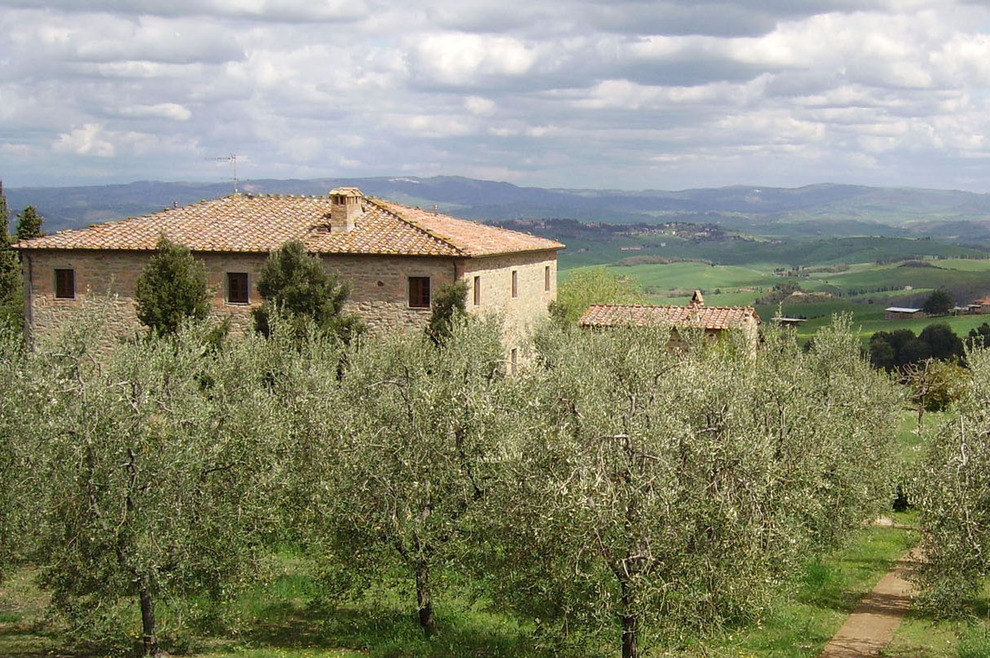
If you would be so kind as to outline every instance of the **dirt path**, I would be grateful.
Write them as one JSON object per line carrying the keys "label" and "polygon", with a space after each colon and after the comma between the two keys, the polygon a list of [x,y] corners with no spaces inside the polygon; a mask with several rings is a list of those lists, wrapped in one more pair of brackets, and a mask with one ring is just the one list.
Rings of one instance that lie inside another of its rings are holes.
{"label": "dirt path", "polygon": [[904,615],[909,608],[915,591],[913,584],[908,581],[906,576],[912,565],[920,559],[921,551],[917,546],[902,557],[863,600],[846,621],[820,655],[820,658],[855,658],[879,655],[891,640]]}

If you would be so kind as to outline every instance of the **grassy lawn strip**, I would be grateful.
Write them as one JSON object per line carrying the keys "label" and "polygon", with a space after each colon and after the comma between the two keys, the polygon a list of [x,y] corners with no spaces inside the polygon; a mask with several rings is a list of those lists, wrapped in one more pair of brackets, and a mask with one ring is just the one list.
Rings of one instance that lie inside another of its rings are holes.
{"label": "grassy lawn strip", "polygon": [[[441,632],[427,642],[416,625],[407,594],[401,586],[374,590],[358,600],[323,606],[312,596],[314,584],[304,563],[290,559],[285,569],[234,603],[215,621],[234,630],[210,634],[202,630],[186,644],[186,655],[201,658],[236,656],[244,658],[341,658],[360,655],[426,657],[460,655],[497,656],[550,656],[534,646],[531,629],[465,598],[446,597],[446,605],[438,609]],[[689,643],[680,655],[724,657],[815,657],[860,600],[918,538],[912,531],[883,527],[864,528],[846,548],[825,559],[810,562],[788,588],[790,596],[780,602],[762,621],[750,627],[734,629],[716,638]],[[43,623],[44,596],[31,584],[31,573],[25,569],[0,586],[0,655],[27,658],[61,655]],[[923,629],[911,634],[911,624],[924,625],[925,620],[914,620],[900,638],[901,656],[949,655],[938,653],[912,653],[911,647],[931,638]],[[911,516],[900,516],[898,522],[912,523]],[[944,635],[954,637],[954,629]]]}
{"label": "grassy lawn strip", "polygon": [[934,620],[929,616],[917,610],[910,611],[883,656],[890,658],[990,658],[990,580],[984,588],[982,597],[973,604],[970,618],[963,620]]}
{"label": "grassy lawn strip", "polygon": [[[917,542],[919,536],[913,531],[884,527],[869,527],[861,530],[848,546],[823,560],[813,560],[806,565],[804,573],[790,585],[790,600],[783,600],[756,625],[732,631],[723,637],[692,649],[684,655],[703,655],[715,657],[751,658],[762,657],[785,658],[812,657],[817,656],[860,601],[903,554]],[[911,516],[895,515],[897,522],[907,524],[912,522]]]}

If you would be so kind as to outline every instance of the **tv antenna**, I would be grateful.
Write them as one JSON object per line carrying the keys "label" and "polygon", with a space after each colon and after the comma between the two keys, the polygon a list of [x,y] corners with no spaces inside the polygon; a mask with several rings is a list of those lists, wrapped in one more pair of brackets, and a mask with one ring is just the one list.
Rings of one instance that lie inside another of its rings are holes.
{"label": "tv antenna", "polygon": [[238,194],[238,189],[239,179],[237,175],[237,155],[231,152],[229,155],[212,158],[217,161],[225,161],[230,163],[232,172],[232,177],[229,179],[233,181],[234,194]]}

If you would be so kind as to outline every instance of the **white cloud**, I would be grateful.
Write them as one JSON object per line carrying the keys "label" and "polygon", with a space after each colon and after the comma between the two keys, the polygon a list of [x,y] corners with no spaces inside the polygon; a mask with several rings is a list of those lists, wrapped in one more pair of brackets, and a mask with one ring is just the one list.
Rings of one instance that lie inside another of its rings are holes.
{"label": "white cloud", "polygon": [[153,105],[135,105],[121,108],[120,111],[123,116],[145,118],[159,118],[170,119],[176,121],[188,121],[192,116],[191,111],[183,105],[174,103],[161,103]]}
{"label": "white cloud", "polygon": [[489,116],[495,113],[497,105],[493,100],[476,96],[469,96],[464,99],[464,106],[470,113],[479,116]]}
{"label": "white cloud", "polygon": [[243,155],[242,177],[419,174],[490,175],[544,185],[676,187],[738,182],[738,176],[762,185],[856,178],[895,185],[928,177],[935,186],[985,185],[974,172],[990,150],[990,9],[983,3],[954,0],[599,0],[504,0],[399,2],[392,0],[49,0],[41,10],[35,0],[0,0],[0,168],[8,185],[45,183],[46,171],[78,183],[174,176],[173,171],[223,179],[203,158],[231,152]]}
{"label": "white cloud", "polygon": [[74,129],[69,133],[62,133],[52,147],[55,152],[68,153],[79,155],[92,155],[105,158],[112,157],[115,153],[115,146],[109,141],[102,138],[103,128],[97,124],[90,123]]}
{"label": "white cloud", "polygon": [[434,78],[441,83],[457,85],[473,83],[476,76],[522,76],[531,71],[538,58],[537,48],[518,39],[507,37],[497,37],[473,34],[450,33],[428,35],[415,46],[415,59],[422,74]]}

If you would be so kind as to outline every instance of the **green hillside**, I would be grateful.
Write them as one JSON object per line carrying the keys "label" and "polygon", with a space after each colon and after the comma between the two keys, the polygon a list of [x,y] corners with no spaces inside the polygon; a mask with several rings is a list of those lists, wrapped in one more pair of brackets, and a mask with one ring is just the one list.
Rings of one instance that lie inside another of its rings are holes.
{"label": "green hillside", "polygon": [[[754,306],[765,322],[777,315],[807,319],[798,330],[802,336],[810,337],[837,313],[849,313],[864,339],[876,331],[906,328],[918,332],[928,324],[945,321],[961,336],[988,320],[988,316],[972,315],[914,320],[885,320],[884,309],[889,306],[921,306],[932,290],[942,287],[955,294],[957,304],[962,305],[990,294],[990,260],[982,252],[935,242],[884,238],[863,238],[771,246],[801,264],[793,269],[786,269],[777,262],[754,262],[744,265],[722,265],[711,262],[649,262],[662,259],[641,255],[622,257],[609,265],[617,274],[634,279],[644,290],[652,304],[686,304],[695,288],[703,291],[708,306]],[[916,257],[922,246],[933,252],[966,254],[969,258]],[[795,287],[804,293],[773,299],[776,290]],[[584,251],[588,261],[592,254],[605,255],[616,250]],[[865,255],[882,256],[865,262],[855,262]],[[708,255],[715,253],[719,246],[708,245]],[[908,258],[893,264],[885,259]],[[703,251],[697,244],[695,254]]]}

